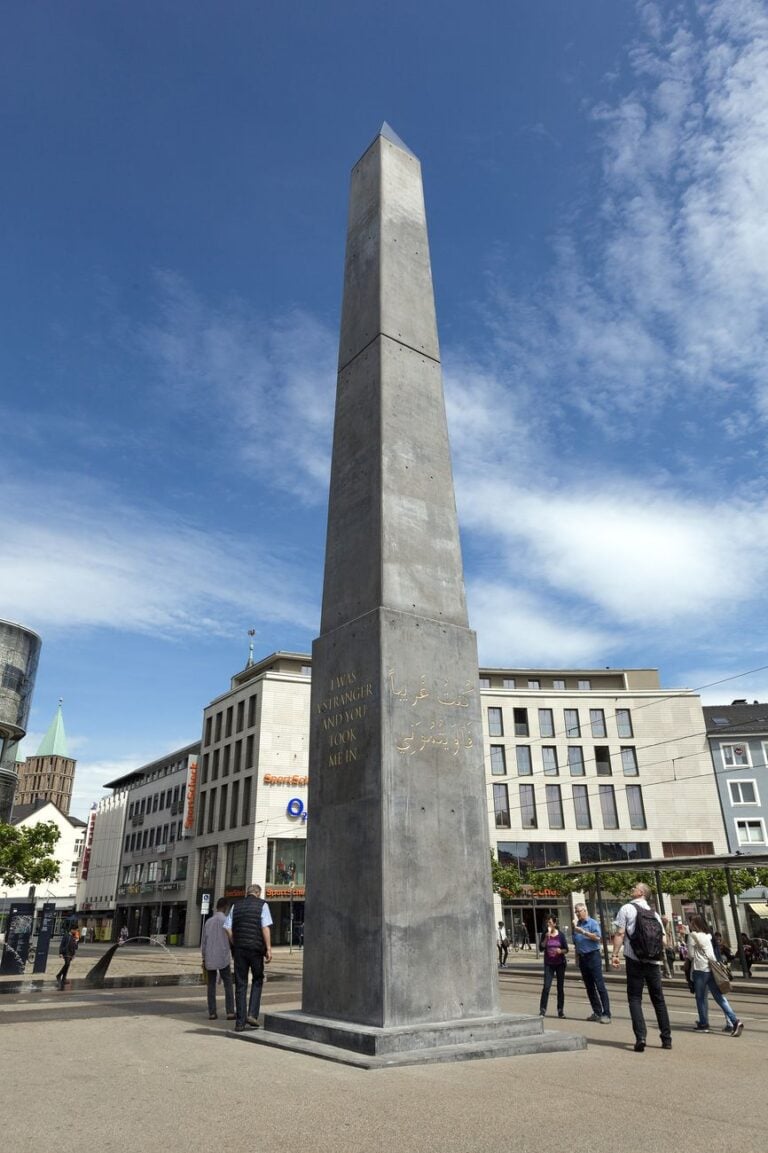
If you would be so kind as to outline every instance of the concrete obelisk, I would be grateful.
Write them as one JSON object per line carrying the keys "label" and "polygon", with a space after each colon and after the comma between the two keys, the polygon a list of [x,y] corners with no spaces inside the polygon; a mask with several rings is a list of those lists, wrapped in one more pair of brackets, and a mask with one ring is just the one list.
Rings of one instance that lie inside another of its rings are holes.
{"label": "concrete obelisk", "polygon": [[444,403],[420,163],[386,124],[352,171],[321,627],[313,652],[303,995],[302,1012],[268,1016],[266,1029],[365,1055],[359,1063],[372,1064],[520,1051],[521,1034],[538,1036],[528,1047],[544,1048],[540,1021],[499,1014],[495,960],[488,822],[475,634],[469,629]]}

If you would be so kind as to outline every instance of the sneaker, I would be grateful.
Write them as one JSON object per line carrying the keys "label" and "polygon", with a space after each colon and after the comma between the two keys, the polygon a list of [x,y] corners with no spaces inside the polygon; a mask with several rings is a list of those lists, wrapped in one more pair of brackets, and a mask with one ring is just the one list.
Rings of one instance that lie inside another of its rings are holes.
{"label": "sneaker", "polygon": [[697,1023],[694,1027],[694,1031],[700,1033],[710,1033],[709,1025],[704,1025]]}
{"label": "sneaker", "polygon": [[734,1037],[739,1037],[743,1031],[744,1027],[744,1023],[740,1020],[737,1020],[732,1030],[731,1035]]}
{"label": "sneaker", "polygon": [[634,1051],[640,1053],[644,1052],[646,1045],[645,1041],[636,1041],[634,1045]]}
{"label": "sneaker", "polygon": [[236,1024],[235,1027],[234,1031],[237,1032],[241,1032],[245,1031],[246,1026],[243,1024]]}
{"label": "sneaker", "polygon": [[566,1014],[563,1012],[558,1012],[558,1018],[562,1018],[561,1019],[566,1017]]}
{"label": "sneaker", "polygon": [[249,1015],[246,1019],[246,1024],[252,1028],[259,1028],[260,1026],[257,1018],[250,1016]]}
{"label": "sneaker", "polygon": [[668,1050],[672,1050],[672,1040],[664,1040],[661,1045],[662,1049]]}
{"label": "sneaker", "polygon": [[217,1017],[217,1013],[211,1013],[213,1014],[209,1014],[209,1020],[214,1020],[218,1019]]}
{"label": "sneaker", "polygon": [[597,1022],[600,1020],[600,1016],[594,1012],[586,1018],[586,1021],[591,1022]]}
{"label": "sneaker", "polygon": [[599,1018],[600,1023],[605,1024],[612,1024],[612,1018],[608,1015],[604,1015]]}
{"label": "sneaker", "polygon": [[229,1020],[234,1020],[237,1018],[236,1017],[235,1013],[227,1013],[226,1015],[226,1019]]}
{"label": "sneaker", "polygon": [[733,1026],[728,1021],[722,1028],[722,1032],[730,1034],[733,1032]]}

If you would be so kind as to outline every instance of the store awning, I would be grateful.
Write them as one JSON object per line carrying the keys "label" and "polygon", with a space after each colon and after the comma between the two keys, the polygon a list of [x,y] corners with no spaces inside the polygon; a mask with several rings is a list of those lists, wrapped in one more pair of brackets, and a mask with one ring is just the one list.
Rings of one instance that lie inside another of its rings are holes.
{"label": "store awning", "polygon": [[760,918],[764,919],[768,919],[768,904],[764,903],[750,902],[748,904],[750,909]]}

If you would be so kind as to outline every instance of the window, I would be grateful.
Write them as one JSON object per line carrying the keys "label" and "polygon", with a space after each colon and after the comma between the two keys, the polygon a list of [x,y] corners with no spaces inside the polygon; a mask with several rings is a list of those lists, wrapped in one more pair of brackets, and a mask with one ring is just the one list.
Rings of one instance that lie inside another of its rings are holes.
{"label": "window", "polygon": [[152,803],[152,811],[153,813],[158,810],[159,800],[159,794],[153,794]]}
{"label": "window", "polygon": [[490,751],[491,771],[492,775],[506,775],[507,770],[506,765],[505,750],[504,746],[498,745],[490,745]]}
{"label": "window", "polygon": [[513,712],[514,730],[515,736],[529,737],[528,712],[527,708],[515,708]]}
{"label": "window", "polygon": [[635,747],[627,746],[621,748],[622,771],[625,776],[638,776],[638,765]]}
{"label": "window", "polygon": [[539,732],[542,737],[552,737],[555,735],[554,730],[554,725],[553,710],[550,708],[540,708],[538,711],[539,725]]}
{"label": "window", "polygon": [[519,790],[521,817],[521,824],[523,828],[537,828],[537,823],[534,786],[530,784],[519,784]]}
{"label": "window", "polygon": [[732,804],[759,804],[755,781],[741,780],[729,780],[728,785]]}
{"label": "window", "polygon": [[738,842],[741,845],[766,844],[765,824],[762,819],[748,820],[737,819],[735,822]]}
{"label": "window", "polygon": [[249,728],[255,725],[257,694],[249,696],[248,705],[248,714],[247,725]]}
{"label": "window", "polygon": [[564,842],[508,842],[498,841],[497,846],[498,861],[505,867],[516,868],[522,877],[526,877],[531,869],[545,869],[549,867],[568,864],[567,847]]}
{"label": "window", "polygon": [[215,732],[214,739],[217,743],[221,738],[222,726],[222,713],[220,712],[215,715]]}
{"label": "window", "polygon": [[568,746],[568,762],[570,775],[581,776],[585,775],[583,751],[581,746]]}
{"label": "window", "polygon": [[175,866],[175,878],[177,881],[186,879],[187,877],[188,857],[184,856],[176,859]]}
{"label": "window", "polygon": [[553,679],[553,689],[558,690],[565,690],[566,686],[565,680],[561,679]]}
{"label": "window", "polygon": [[222,752],[222,777],[226,777],[229,775],[231,752],[231,745],[225,745]]}
{"label": "window", "polygon": [[252,768],[254,765],[254,735],[249,735],[246,739],[245,769]]}
{"label": "window", "polygon": [[202,761],[202,777],[201,784],[205,785],[208,783],[209,773],[209,753],[204,753]]}
{"label": "window", "polygon": [[503,725],[502,709],[499,707],[488,707],[488,730],[490,736],[504,736]]}
{"label": "window", "polygon": [[211,745],[212,729],[212,716],[209,715],[206,719],[205,730],[204,745]]}
{"label": "window", "polygon": [[233,706],[229,706],[226,710],[225,731],[225,737],[228,738],[232,736],[233,712]]}
{"label": "window", "polygon": [[129,834],[125,839],[125,852],[129,851],[131,838]]}
{"label": "window", "polygon": [[642,796],[642,790],[640,785],[626,785],[626,791],[630,820],[630,828],[636,828],[643,829],[647,827],[644,806]]}
{"label": "window", "polygon": [[216,798],[217,789],[210,789],[208,801],[208,811],[207,832],[211,833],[214,831]]}
{"label": "window", "polygon": [[491,689],[491,681],[489,677],[479,677],[479,685],[480,689]]}
{"label": "window", "polygon": [[516,746],[516,763],[518,775],[532,775],[532,770],[531,751],[529,746]]}
{"label": "window", "polygon": [[578,690],[583,691],[591,691],[591,681],[587,679],[577,680],[577,686]]}
{"label": "window", "polygon": [[597,775],[612,775],[612,770],[609,749],[607,746],[595,746],[594,751],[595,763]]}
{"label": "window", "polygon": [[581,732],[578,709],[564,709],[565,734],[569,738],[581,738]]}
{"label": "window", "polygon": [[620,738],[631,738],[634,736],[630,709],[616,708],[616,717],[617,731]]}
{"label": "window", "polygon": [[305,866],[306,840],[286,839],[268,840],[266,880],[267,884],[288,884],[292,882],[302,886],[305,882]]}
{"label": "window", "polygon": [[722,744],[721,747],[723,759],[725,766],[730,768],[737,767],[750,766],[749,750],[747,746],[742,744]]}
{"label": "window", "polygon": [[240,770],[242,758],[242,740],[238,740],[235,742],[234,749],[233,763],[232,770],[233,774],[237,774]]}
{"label": "window", "polygon": [[219,808],[218,831],[224,831],[226,827],[227,807],[228,787],[226,784],[221,787],[220,794]]}
{"label": "window", "polygon": [[215,889],[217,868],[218,846],[214,845],[201,849],[199,856],[198,889],[212,891]]}
{"label": "window", "polygon": [[493,784],[493,791],[495,826],[498,828],[509,828],[511,824],[508,797],[508,788],[506,784]]}
{"label": "window", "polygon": [[560,786],[548,784],[545,788],[549,829],[560,829],[564,828],[564,822],[561,792]]}
{"label": "window", "polygon": [[576,829],[590,829],[592,825],[588,793],[588,789],[586,785],[572,785]]}
{"label": "window", "polygon": [[236,718],[236,732],[242,732],[244,725],[244,714],[245,700],[240,700],[237,705]]}
{"label": "window", "polygon": [[516,687],[516,682],[515,678],[503,678],[503,688],[507,690],[514,690]]}
{"label": "window", "polygon": [[543,770],[545,775],[559,775],[559,767],[556,747],[552,746],[542,746],[542,754]]}
{"label": "window", "polygon": [[603,709],[589,709],[591,732],[593,738],[605,738],[607,734],[605,720],[605,714]]}
{"label": "window", "polygon": [[246,867],[248,843],[247,839],[231,843],[227,847],[227,851],[225,871],[225,889],[230,896],[244,895],[246,884]]}
{"label": "window", "polygon": [[247,825],[250,821],[251,795],[252,778],[249,777],[244,780],[243,785],[242,824]]}
{"label": "window", "polygon": [[301,667],[301,675],[309,677],[312,671],[311,666],[303,665]]}
{"label": "window", "polygon": [[624,861],[647,860],[651,857],[649,842],[609,842],[605,843],[591,842],[579,842],[579,856],[582,863],[587,864],[603,862]]}
{"label": "window", "polygon": [[219,775],[220,749],[216,748],[213,752],[212,761],[211,781],[216,781]]}
{"label": "window", "polygon": [[229,827],[234,828],[238,826],[239,806],[239,794],[240,784],[239,780],[235,780],[232,784],[230,818]]}
{"label": "window", "polygon": [[610,785],[598,785],[603,824],[603,828],[612,829],[619,827],[614,787]]}
{"label": "window", "polygon": [[540,690],[540,679],[528,679],[528,690]]}

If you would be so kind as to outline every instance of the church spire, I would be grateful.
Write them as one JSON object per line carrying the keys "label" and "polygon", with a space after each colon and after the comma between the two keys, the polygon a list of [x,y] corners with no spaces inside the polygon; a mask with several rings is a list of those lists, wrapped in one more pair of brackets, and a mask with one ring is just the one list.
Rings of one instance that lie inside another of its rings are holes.
{"label": "church spire", "polygon": [[63,701],[60,697],[56,714],[37,752],[36,756],[56,756],[64,758],[69,758],[67,747],[62,712]]}

